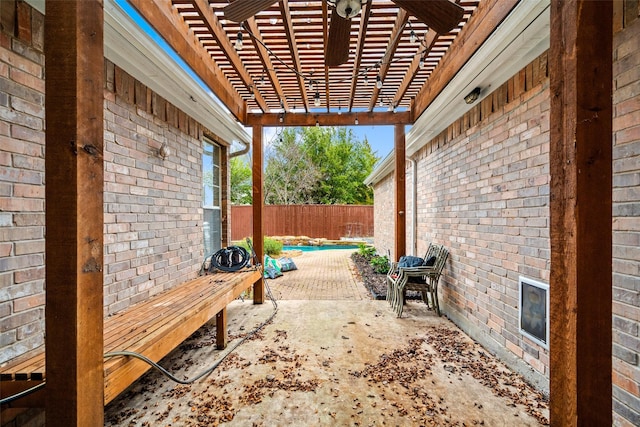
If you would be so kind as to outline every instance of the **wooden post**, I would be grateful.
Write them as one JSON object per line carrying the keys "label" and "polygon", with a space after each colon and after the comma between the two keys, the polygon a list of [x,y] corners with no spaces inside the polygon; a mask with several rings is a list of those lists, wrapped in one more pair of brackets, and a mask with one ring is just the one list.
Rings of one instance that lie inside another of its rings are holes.
{"label": "wooden post", "polygon": [[225,306],[222,310],[216,314],[216,348],[220,350],[227,348],[227,341],[228,337],[227,332],[227,311]]}
{"label": "wooden post", "polygon": [[395,177],[395,216],[394,220],[395,226],[395,237],[394,260],[398,260],[402,256],[406,254],[406,200],[405,155],[406,151],[405,146],[405,125],[401,124],[396,124],[394,130]]}
{"label": "wooden post", "polygon": [[[253,244],[258,260],[262,263],[264,259],[264,233],[263,214],[264,206],[263,183],[263,144],[262,139],[263,127],[256,124],[253,128],[253,165],[252,169],[253,183]],[[254,285],[253,290],[253,294],[254,304],[260,304],[264,303],[264,281],[261,277]]]}
{"label": "wooden post", "polygon": [[549,58],[551,106],[550,125],[550,163],[551,185],[550,211],[551,255],[550,297],[551,301],[550,360],[550,421],[553,426],[611,426],[612,419],[612,133],[612,1],[551,0],[551,42]]}
{"label": "wooden post", "polygon": [[46,239],[46,423],[52,426],[102,426],[104,417],[103,344],[103,68],[103,5],[101,0],[73,1],[46,1],[45,22],[46,98]]}

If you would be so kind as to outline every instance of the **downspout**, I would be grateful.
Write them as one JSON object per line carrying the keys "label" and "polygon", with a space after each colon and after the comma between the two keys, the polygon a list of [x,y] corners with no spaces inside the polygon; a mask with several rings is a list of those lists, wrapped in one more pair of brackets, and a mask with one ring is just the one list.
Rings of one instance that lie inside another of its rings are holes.
{"label": "downspout", "polygon": [[229,154],[229,158],[231,158],[243,155],[249,152],[250,148],[250,144],[242,141],[237,141],[241,144],[244,145],[244,148],[234,152],[232,152]]}
{"label": "downspout", "polygon": [[410,161],[412,166],[411,182],[412,190],[412,202],[411,206],[412,208],[411,223],[410,227],[411,231],[411,254],[414,256],[418,256],[417,253],[417,162],[415,159],[407,158],[406,160]]}

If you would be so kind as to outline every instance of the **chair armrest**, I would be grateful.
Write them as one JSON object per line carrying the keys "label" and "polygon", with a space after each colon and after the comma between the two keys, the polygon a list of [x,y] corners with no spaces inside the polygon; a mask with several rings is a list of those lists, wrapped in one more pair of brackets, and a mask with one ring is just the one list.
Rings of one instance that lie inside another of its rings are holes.
{"label": "chair armrest", "polygon": [[389,267],[389,272],[388,270],[387,276],[396,275],[399,273],[398,270],[398,262],[390,262]]}
{"label": "chair armrest", "polygon": [[416,267],[399,267],[399,273],[404,274],[408,276],[420,276],[432,274],[436,271],[433,266],[420,266]]}

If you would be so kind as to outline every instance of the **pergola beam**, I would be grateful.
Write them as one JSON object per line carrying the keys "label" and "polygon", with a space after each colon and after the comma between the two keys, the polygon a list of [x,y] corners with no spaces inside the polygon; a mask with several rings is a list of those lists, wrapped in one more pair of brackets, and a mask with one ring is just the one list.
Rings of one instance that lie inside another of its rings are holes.
{"label": "pergola beam", "polygon": [[354,59],[354,69],[352,75],[352,79],[348,107],[348,111],[352,111],[357,87],[360,76],[360,69],[362,61],[362,57],[364,50],[364,45],[366,38],[366,31],[371,13],[371,2],[364,4],[361,13],[361,18],[357,44]]}
{"label": "pergola beam", "polygon": [[[278,77],[275,71],[275,68],[271,60],[268,52],[263,43],[262,35],[258,26],[256,23],[255,18],[251,17],[246,22],[248,29],[251,33],[251,39],[257,52],[264,69],[266,70],[275,92],[285,110],[289,110],[288,104]],[[252,82],[251,85],[250,90],[256,98],[261,95],[259,91]],[[264,100],[258,103],[260,106]],[[262,111],[267,111],[264,107]]]}
{"label": "pergola beam", "polygon": [[302,72],[302,66],[295,37],[292,20],[289,8],[288,0],[280,0],[280,8],[283,19],[283,24],[291,54],[293,65],[297,73],[296,77],[301,97],[301,101],[305,111],[310,112],[308,96],[306,92],[306,87]]}
{"label": "pergola beam", "polygon": [[[266,102],[261,93],[255,88],[253,80],[251,76],[245,68],[243,63],[237,52],[219,22],[210,5],[207,0],[194,0],[193,6],[202,19],[204,24],[215,38],[220,48],[227,58],[248,90],[253,90],[256,102],[263,111],[267,111],[268,107]],[[279,88],[279,84],[276,77],[274,83],[274,88]],[[258,50],[259,55],[262,54],[259,48]],[[251,30],[257,30],[257,26]]]}
{"label": "pergola beam", "polygon": [[128,0],[139,12],[194,71],[240,122],[245,120],[247,109],[246,104],[238,92],[233,87],[217,64],[212,60],[203,61],[203,58],[210,58],[210,54],[190,33],[189,28],[176,10],[171,8],[171,1],[161,0]]}
{"label": "pergola beam", "polygon": [[432,73],[428,84],[424,85],[418,94],[413,105],[412,112],[414,118],[418,119],[468,61],[492,34],[499,25],[511,12],[520,0],[483,0],[462,30],[436,68],[437,72]]}
{"label": "pergola beam", "polygon": [[251,126],[257,125],[268,126],[314,126],[317,124],[320,126],[354,126],[357,119],[359,125],[381,125],[412,124],[412,117],[409,111],[395,113],[391,112],[358,112],[344,113],[340,114],[336,113],[311,113],[307,114],[303,113],[289,113],[285,114],[269,113],[265,114],[253,113],[247,115],[246,125]]}
{"label": "pergola beam", "polygon": [[[383,83],[383,84],[391,65],[391,61],[394,55],[400,41],[400,37],[409,17],[408,13],[402,8],[397,17],[392,31],[390,36],[390,40],[379,69],[378,75]],[[376,84],[373,88],[373,92],[370,100],[368,110],[372,111],[378,100],[381,90]]]}

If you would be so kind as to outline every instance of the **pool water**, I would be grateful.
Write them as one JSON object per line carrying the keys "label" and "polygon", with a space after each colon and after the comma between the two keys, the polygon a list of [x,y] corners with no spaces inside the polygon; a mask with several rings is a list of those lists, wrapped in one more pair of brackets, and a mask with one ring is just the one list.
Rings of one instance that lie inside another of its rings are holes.
{"label": "pool water", "polygon": [[299,246],[296,245],[292,246],[283,246],[283,251],[287,251],[298,250],[305,252],[312,251],[316,251],[336,249],[346,249],[353,250],[358,249],[358,245],[333,245],[311,246]]}

